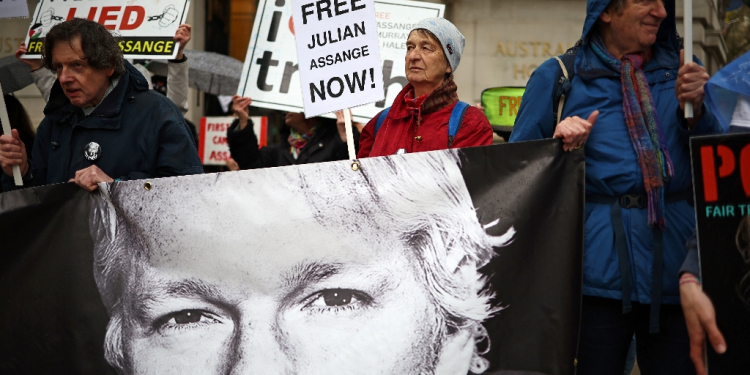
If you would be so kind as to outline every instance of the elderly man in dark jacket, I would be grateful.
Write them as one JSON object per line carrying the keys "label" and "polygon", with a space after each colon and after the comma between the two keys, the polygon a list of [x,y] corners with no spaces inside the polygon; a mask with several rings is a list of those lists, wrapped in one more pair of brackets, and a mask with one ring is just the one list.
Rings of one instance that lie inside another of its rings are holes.
{"label": "elderly man in dark jacket", "polygon": [[59,24],[52,28],[46,36],[44,65],[57,73],[58,80],[53,86],[49,101],[44,111],[45,117],[38,129],[31,160],[26,154],[23,143],[16,133],[0,137],[0,165],[7,176],[2,176],[4,189],[10,190],[16,188],[10,178],[13,164],[20,166],[25,186],[34,186],[71,181],[90,191],[95,190],[100,182],[202,173],[202,167],[185,121],[178,108],[165,97],[149,89],[149,83],[134,67],[124,60],[115,39],[103,26],[95,22],[77,18]]}

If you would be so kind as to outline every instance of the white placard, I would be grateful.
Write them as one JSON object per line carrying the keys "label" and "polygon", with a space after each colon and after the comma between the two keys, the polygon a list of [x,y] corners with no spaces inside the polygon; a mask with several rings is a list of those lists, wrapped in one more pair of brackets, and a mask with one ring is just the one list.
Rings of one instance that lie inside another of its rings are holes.
{"label": "white placard", "polygon": [[[260,0],[238,90],[238,95],[252,97],[252,106],[295,112],[303,112],[303,101],[293,29],[291,1],[269,0]],[[424,18],[443,16],[445,6],[441,4],[401,0],[374,0],[380,50],[381,67],[385,100],[353,108],[352,114],[355,121],[364,122],[368,121],[383,109],[391,105],[396,96],[407,83],[405,72],[406,41],[413,24]],[[334,118],[332,113],[323,116]]]}
{"label": "white placard", "polygon": [[[227,131],[236,117],[229,117],[203,117],[200,122],[199,137],[199,156],[204,165],[217,165],[221,166],[226,165],[226,160],[231,157],[227,141]],[[260,148],[267,146],[267,117],[250,117],[253,123],[253,130],[258,140]]]}
{"label": "white placard", "polygon": [[308,118],[333,111],[378,101],[383,99],[382,79],[374,4],[372,0],[326,0],[322,1],[300,0],[291,0],[292,5],[300,79],[306,118]]}
{"label": "white placard", "polygon": [[33,59],[41,58],[46,33],[55,25],[72,18],[85,18],[98,22],[114,32],[120,39],[120,46],[126,58],[171,59],[176,57],[179,45],[173,38],[179,25],[185,22],[191,0],[96,0],[66,1],[40,0],[34,13],[25,41],[28,51],[24,58]]}
{"label": "white placard", "polygon": [[0,18],[28,17],[28,9],[27,5],[26,0],[0,0]]}

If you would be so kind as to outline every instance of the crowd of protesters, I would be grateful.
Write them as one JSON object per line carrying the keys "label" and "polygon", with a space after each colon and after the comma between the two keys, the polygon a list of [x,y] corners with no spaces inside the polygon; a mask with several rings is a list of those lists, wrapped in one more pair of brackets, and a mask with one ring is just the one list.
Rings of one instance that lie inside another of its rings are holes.
{"label": "crowd of protesters", "polygon": [[[510,142],[559,137],[566,152],[583,148],[586,160],[585,240],[582,312],[577,374],[622,374],[633,335],[641,373],[706,374],[703,352],[706,333],[714,350],[721,353],[728,348],[716,326],[712,303],[699,287],[692,192],[688,141],[691,136],[723,133],[724,128],[704,99],[709,75],[697,59],[682,55],[682,42],[677,33],[674,9],[667,9],[661,0],[589,0],[581,39],[568,53],[540,64],[528,82]],[[177,60],[169,63],[168,99],[149,90],[148,75],[123,58],[115,40],[103,26],[91,21],[75,19],[58,24],[48,32],[42,61],[25,60],[47,102],[35,139],[27,116],[14,98],[6,97],[11,116],[12,134],[0,136],[3,190],[14,190],[11,166],[20,167],[25,187],[71,181],[90,191],[100,182],[202,173],[192,134],[182,115],[186,111],[187,71],[183,49],[190,37],[190,25],[182,25],[174,39],[182,41]],[[408,35],[405,63],[408,82],[390,106],[363,126],[354,124],[358,158],[492,144],[493,131],[483,111],[459,101],[454,78],[466,40],[452,23],[440,17],[419,21]],[[334,120],[287,113],[284,121],[290,132],[279,144],[259,148],[248,109],[253,99],[234,96],[231,107],[237,118],[226,134],[232,157],[228,163],[231,170],[261,168],[348,159],[345,129],[342,113]],[[740,93],[731,123],[737,129],[750,129],[750,97]],[[571,86],[564,102],[555,93],[563,75]],[[693,118],[684,118],[685,103],[693,104]],[[449,120],[460,110],[459,123]]]}

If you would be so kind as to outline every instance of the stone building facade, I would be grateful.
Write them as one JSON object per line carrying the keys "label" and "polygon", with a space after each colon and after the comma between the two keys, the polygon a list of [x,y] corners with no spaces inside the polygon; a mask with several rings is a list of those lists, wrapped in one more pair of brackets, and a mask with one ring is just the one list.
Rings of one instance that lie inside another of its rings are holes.
{"label": "stone building facade", "polygon": [[[490,87],[505,86],[524,86],[534,69],[545,60],[562,53],[580,38],[586,7],[586,0],[428,0],[446,4],[446,17],[457,25],[467,39],[466,48],[456,76],[460,99],[469,102],[479,101],[482,90]],[[706,64],[710,74],[716,71],[726,63],[726,48],[720,33],[720,13],[714,0],[693,0],[694,53]],[[229,44],[245,43],[251,29],[256,0],[230,0],[232,14],[240,14],[244,17],[233,17],[228,28],[229,40],[238,42]],[[0,57],[12,55],[24,38],[30,19],[1,19],[0,24]],[[206,9],[212,0],[192,0],[188,20],[193,26],[193,39],[189,45],[189,49],[203,50],[205,46]],[[33,123],[38,124],[43,117],[44,102],[35,86],[32,85],[16,93],[30,114]],[[197,124],[203,113],[203,96],[191,88],[189,104],[191,108],[186,117]],[[682,0],[677,0],[678,30],[682,30]],[[28,0],[30,13],[34,11],[35,1]],[[237,50],[233,55],[244,56],[244,50]]]}

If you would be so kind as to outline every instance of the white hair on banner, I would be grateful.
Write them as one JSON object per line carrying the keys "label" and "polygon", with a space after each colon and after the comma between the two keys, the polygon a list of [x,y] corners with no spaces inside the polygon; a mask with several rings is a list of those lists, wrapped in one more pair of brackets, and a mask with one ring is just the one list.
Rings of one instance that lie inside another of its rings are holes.
{"label": "white hair on banner", "polygon": [[[179,253],[186,246],[203,246],[208,253],[216,243],[260,243],[258,253],[286,245],[277,241],[265,248],[264,241],[279,237],[279,232],[310,231],[304,228],[316,228],[320,241],[311,241],[297,253],[326,254],[326,233],[335,233],[344,243],[359,248],[398,249],[413,266],[413,279],[424,285],[431,308],[431,321],[422,322],[429,330],[430,341],[417,344],[427,351],[417,373],[434,373],[441,363],[440,354],[446,349],[449,338],[465,334],[474,341],[469,368],[474,373],[484,372],[490,363],[481,356],[489,349],[489,339],[482,323],[502,308],[493,305],[494,293],[488,289],[488,279],[478,271],[496,255],[494,248],[510,244],[515,232],[512,227],[499,237],[489,236],[484,229],[496,225],[496,221],[483,226],[478,219],[460,170],[459,150],[440,151],[361,160],[361,170],[352,172],[348,161],[154,180],[150,190],[144,189],[142,181],[123,182],[102,186],[91,215],[91,231],[95,246],[95,280],[110,316],[105,345],[107,361],[127,374],[139,360],[128,353],[127,345],[131,303],[123,300],[124,296],[141,293],[155,272],[149,262],[159,259],[176,259],[169,252]],[[219,269],[209,275],[219,280],[228,277]]]}

